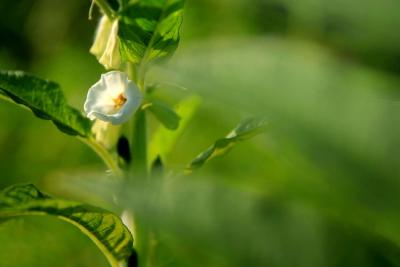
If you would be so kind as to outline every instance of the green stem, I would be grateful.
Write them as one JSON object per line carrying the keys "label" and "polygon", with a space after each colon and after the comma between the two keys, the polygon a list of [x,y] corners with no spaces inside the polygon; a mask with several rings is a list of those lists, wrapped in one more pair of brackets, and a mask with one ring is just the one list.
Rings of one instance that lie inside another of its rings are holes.
{"label": "green stem", "polygon": [[133,175],[142,176],[143,178],[147,177],[147,122],[145,110],[139,109],[135,115],[133,123],[133,131],[131,152],[132,158],[132,163],[131,170]]}
{"label": "green stem", "polygon": [[[132,158],[131,175],[132,179],[147,179],[148,175],[147,162],[147,123],[145,110],[140,109],[135,115],[133,123],[133,127],[132,146],[131,150]],[[136,234],[135,237],[135,247],[138,253],[139,257],[139,266],[146,267],[153,266],[150,264],[151,258],[149,249],[150,243],[150,232],[149,228],[145,223],[141,221],[141,218],[135,217],[135,222],[134,222]]]}
{"label": "green stem", "polygon": [[113,20],[115,16],[115,12],[114,11],[107,2],[108,1],[102,0],[93,0],[110,20]]}
{"label": "green stem", "polygon": [[107,166],[113,173],[113,174],[119,178],[123,177],[123,174],[121,170],[116,162],[112,157],[108,151],[101,145],[91,138],[87,138],[79,137],[77,138],[86,144],[96,152],[98,156],[102,159]]}
{"label": "green stem", "polygon": [[[149,177],[147,147],[147,125],[146,110],[141,108],[136,113],[133,120],[133,130],[131,152],[132,157],[131,174],[131,179],[142,179],[147,180]],[[149,226],[138,217],[134,217],[135,235],[135,247],[138,253],[139,259],[139,266],[146,267],[151,267],[155,266],[155,257],[154,248],[155,238]],[[131,69],[136,72],[130,74],[136,83],[144,96],[146,94],[145,81],[146,64],[141,64],[137,68]]]}

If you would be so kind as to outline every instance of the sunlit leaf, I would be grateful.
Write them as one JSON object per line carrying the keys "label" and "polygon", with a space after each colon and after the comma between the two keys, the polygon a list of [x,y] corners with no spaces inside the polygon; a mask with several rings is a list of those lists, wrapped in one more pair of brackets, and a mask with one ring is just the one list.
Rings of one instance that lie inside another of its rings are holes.
{"label": "sunlit leaf", "polygon": [[161,123],[168,129],[171,130],[175,130],[179,127],[180,117],[176,112],[167,106],[163,104],[155,102],[152,102],[148,108],[154,115],[159,121]]}
{"label": "sunlit leaf", "polygon": [[184,0],[141,0],[135,2],[124,9],[121,13],[121,20],[119,24],[119,33],[122,56],[134,64],[146,63],[155,59],[165,57],[170,55],[176,50],[180,37],[179,33],[182,22]]}
{"label": "sunlit leaf", "polygon": [[171,131],[162,126],[157,129],[153,135],[149,144],[149,155],[150,163],[154,161],[158,154],[164,160],[168,155],[183,132],[186,128],[189,122],[192,118],[200,103],[200,98],[196,96],[192,96],[185,99],[178,104],[174,110],[178,114],[181,119],[178,127],[175,131]]}
{"label": "sunlit leaf", "polygon": [[63,132],[70,135],[77,135],[85,137],[90,136],[91,122],[86,118],[77,110],[69,106],[58,84],[50,81],[40,79],[20,71],[0,71],[0,94],[9,99],[28,108],[38,117],[42,119],[50,120]]}
{"label": "sunlit leaf", "polygon": [[119,262],[125,260],[132,252],[133,239],[128,229],[123,225],[118,216],[106,210],[77,202],[57,199],[51,197],[39,191],[34,185],[28,184],[24,185],[19,185],[11,186],[3,190],[0,195],[0,220],[25,215],[46,215],[55,216],[72,224],[77,227],[95,243],[107,258],[111,266],[119,266]]}
{"label": "sunlit leaf", "polygon": [[198,155],[190,164],[188,168],[190,170],[197,169],[203,165],[209,160],[218,156],[221,156],[225,154],[236,144],[241,141],[246,140],[264,131],[266,124],[265,119],[252,118],[248,118],[239,123],[234,130],[233,130],[224,138],[219,139],[211,146],[203,152]]}

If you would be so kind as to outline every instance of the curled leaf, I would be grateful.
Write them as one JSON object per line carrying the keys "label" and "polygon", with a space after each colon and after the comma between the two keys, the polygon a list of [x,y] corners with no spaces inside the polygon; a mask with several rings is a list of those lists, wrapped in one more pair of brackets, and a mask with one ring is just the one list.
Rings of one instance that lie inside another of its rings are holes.
{"label": "curled leaf", "polygon": [[230,151],[231,148],[239,142],[244,141],[253,137],[261,133],[265,130],[266,124],[265,119],[253,118],[249,118],[242,121],[224,138],[218,139],[214,144],[204,151],[197,156],[189,165],[186,170],[190,171],[199,168],[205,164],[205,163],[213,158],[223,155]]}
{"label": "curled leaf", "polygon": [[133,240],[129,231],[115,214],[100,208],[72,201],[57,199],[51,197],[41,192],[33,184],[26,184],[22,185],[15,185],[4,189],[0,194],[0,220],[26,215],[48,215],[57,217],[70,223],[78,228],[94,242],[103,253],[113,267],[118,267],[121,261],[126,260],[132,253]]}

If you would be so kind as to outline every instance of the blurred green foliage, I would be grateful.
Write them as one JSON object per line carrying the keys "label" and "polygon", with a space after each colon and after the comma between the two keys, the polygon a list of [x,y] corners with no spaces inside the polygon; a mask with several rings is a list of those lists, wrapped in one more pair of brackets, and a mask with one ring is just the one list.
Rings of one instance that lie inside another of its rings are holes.
{"label": "blurred green foliage", "polygon": [[[239,144],[225,157],[212,160],[193,177],[171,178],[166,189],[160,194],[158,180],[154,185],[136,184],[123,189],[122,205],[137,209],[145,220],[160,233],[159,258],[163,264],[173,266],[400,266],[400,217],[399,144],[400,122],[397,115],[399,111],[400,37],[397,30],[400,26],[400,3],[395,1],[325,0],[186,0],[181,44],[174,59],[153,72],[157,79],[186,87],[188,91],[163,86],[156,92],[173,104],[180,98],[194,92],[202,96],[202,104],[164,163],[168,170],[180,170],[217,138],[225,136],[240,119],[250,114],[265,115],[272,122],[266,134],[246,143]],[[59,83],[73,106],[81,110],[87,90],[103,71],[94,57],[88,53],[98,16],[92,21],[87,20],[90,1],[23,0],[19,1],[0,0],[0,68],[25,70]],[[91,151],[74,139],[60,134],[50,123],[37,119],[30,113],[7,102],[0,103],[0,183],[2,187],[19,182],[33,182],[49,193],[101,205],[105,202],[96,194],[103,189],[93,186],[104,167]],[[52,219],[30,218],[16,221],[8,221],[0,225],[0,266],[107,266],[106,261],[91,243],[74,228]],[[89,176],[90,188],[70,190],[66,185]]]}

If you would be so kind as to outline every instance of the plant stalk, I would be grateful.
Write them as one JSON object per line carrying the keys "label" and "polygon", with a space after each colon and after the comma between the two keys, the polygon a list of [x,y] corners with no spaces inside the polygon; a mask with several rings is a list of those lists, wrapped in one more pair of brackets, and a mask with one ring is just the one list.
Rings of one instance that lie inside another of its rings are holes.
{"label": "plant stalk", "polygon": [[106,0],[93,0],[99,7],[104,13],[108,18],[109,20],[113,20],[115,16],[115,12],[114,11],[107,2]]}
{"label": "plant stalk", "polygon": [[[148,159],[147,150],[148,146],[147,131],[147,122],[146,109],[141,108],[136,113],[133,120],[133,133],[131,143],[131,149],[132,161],[130,170],[130,179],[141,179],[141,182],[147,182],[149,178]],[[154,234],[150,228],[140,217],[134,216],[135,243],[135,247],[138,254],[139,266],[144,267],[155,267],[155,256],[154,245],[156,241]],[[146,93],[145,80],[146,64],[141,64],[135,68],[129,67],[134,72],[130,73],[144,96]]]}
{"label": "plant stalk", "polygon": [[112,157],[110,153],[101,145],[91,138],[87,138],[79,137],[77,138],[86,144],[95,151],[97,155],[101,158],[106,165],[112,172],[117,178],[119,178],[123,177],[123,173],[116,162]]}
{"label": "plant stalk", "polygon": [[133,134],[131,144],[132,142],[131,153],[132,156],[131,175],[134,180],[137,176],[140,179],[147,179],[147,127],[146,110],[139,109],[135,115],[133,122]]}

